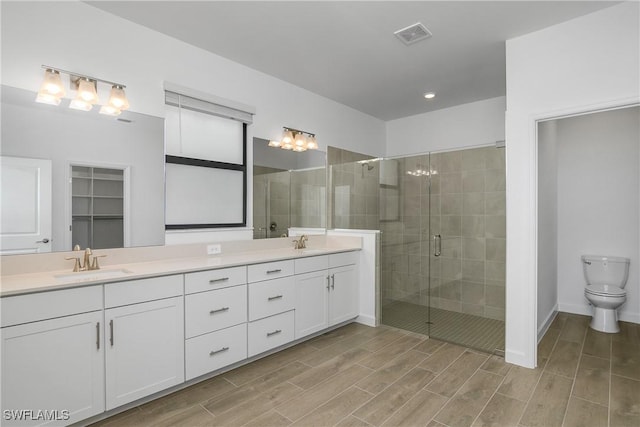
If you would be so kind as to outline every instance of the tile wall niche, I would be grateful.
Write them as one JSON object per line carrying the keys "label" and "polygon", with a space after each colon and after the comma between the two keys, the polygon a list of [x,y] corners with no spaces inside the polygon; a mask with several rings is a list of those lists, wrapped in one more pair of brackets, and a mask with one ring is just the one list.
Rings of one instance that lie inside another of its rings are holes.
{"label": "tile wall niche", "polygon": [[[398,218],[381,221],[382,239],[382,303],[400,300],[504,321],[505,296],[505,173],[504,150],[489,147],[388,160],[397,162],[398,187],[396,199],[392,190],[381,191],[381,203],[399,203]],[[442,234],[442,256],[432,257],[434,247],[433,234]],[[434,172],[430,184],[427,175],[415,176],[407,173],[427,170]],[[431,272],[431,290],[429,296],[429,276]]]}

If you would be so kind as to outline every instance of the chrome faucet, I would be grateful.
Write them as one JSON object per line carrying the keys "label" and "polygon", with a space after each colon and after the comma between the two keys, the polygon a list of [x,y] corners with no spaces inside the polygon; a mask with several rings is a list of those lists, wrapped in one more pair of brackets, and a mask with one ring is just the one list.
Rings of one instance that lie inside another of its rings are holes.
{"label": "chrome faucet", "polygon": [[308,236],[307,236],[303,234],[297,240],[293,240],[294,244],[294,249],[305,249],[306,247],[306,241],[308,240]]}
{"label": "chrome faucet", "polygon": [[[65,257],[65,260],[75,260],[74,266],[72,271],[74,272],[96,270],[100,269],[98,262],[98,258],[102,257],[106,257],[106,255],[94,255],[90,248],[86,248],[84,251],[84,257],[82,262],[79,256],[75,257]],[[78,245],[75,245],[73,249],[74,252],[80,252],[82,248]],[[93,256],[93,261],[91,258],[92,254]]]}

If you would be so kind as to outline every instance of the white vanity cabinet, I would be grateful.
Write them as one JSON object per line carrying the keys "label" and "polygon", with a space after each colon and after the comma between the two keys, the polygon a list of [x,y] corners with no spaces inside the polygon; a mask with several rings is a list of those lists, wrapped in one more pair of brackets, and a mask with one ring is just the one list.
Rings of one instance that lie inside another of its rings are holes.
{"label": "white vanity cabinet", "polygon": [[257,264],[248,266],[248,295],[249,311],[248,336],[248,356],[251,357],[282,345],[294,340],[295,336],[294,316],[295,302],[295,294],[294,263],[293,259],[274,262]]}
{"label": "white vanity cabinet", "polygon": [[[1,345],[2,349],[2,384],[1,388],[3,419],[7,425],[65,425],[85,419],[104,411],[104,351],[102,286],[37,293],[5,298],[1,299],[2,313]],[[24,421],[16,421],[20,410],[34,410]],[[14,411],[13,420],[8,420],[6,411]],[[37,410],[48,410],[45,415]]]}
{"label": "white vanity cabinet", "polygon": [[346,252],[335,254],[295,259],[295,287],[296,291],[295,314],[295,338],[298,339],[327,328],[334,325],[358,317],[358,289],[357,252]]}
{"label": "white vanity cabinet", "polygon": [[183,275],[176,275],[108,284],[104,285],[105,305],[105,343],[106,411],[184,382],[184,328]]}
{"label": "white vanity cabinet", "polygon": [[247,268],[244,266],[185,274],[185,329],[186,333],[185,350],[185,368],[186,380],[193,379],[247,358]]}

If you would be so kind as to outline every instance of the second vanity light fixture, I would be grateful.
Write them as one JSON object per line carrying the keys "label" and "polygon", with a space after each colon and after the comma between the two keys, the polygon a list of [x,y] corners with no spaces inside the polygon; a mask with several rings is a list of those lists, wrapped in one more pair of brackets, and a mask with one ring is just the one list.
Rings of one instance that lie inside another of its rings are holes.
{"label": "second vanity light fixture", "polygon": [[44,65],[45,72],[44,79],[36,98],[36,102],[52,105],[59,105],[66,92],[60,73],[69,75],[70,81],[70,90],[77,90],[75,98],[70,103],[69,108],[85,111],[90,111],[98,101],[97,88],[98,82],[111,85],[111,91],[107,104],[102,105],[99,112],[106,115],[116,116],[130,107],[124,91],[125,85],[56,68]]}
{"label": "second vanity light fixture", "polygon": [[302,152],[308,150],[314,150],[318,148],[318,145],[314,134],[304,131],[286,127],[284,127],[282,137],[280,141],[271,140],[268,145],[271,147],[279,148],[287,150],[292,150],[298,152]]}

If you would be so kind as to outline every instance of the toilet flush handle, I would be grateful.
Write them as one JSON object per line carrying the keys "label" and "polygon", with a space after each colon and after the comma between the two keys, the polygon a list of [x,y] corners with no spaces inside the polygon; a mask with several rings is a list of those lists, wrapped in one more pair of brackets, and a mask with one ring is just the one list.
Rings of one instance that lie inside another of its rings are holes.
{"label": "toilet flush handle", "polygon": [[588,265],[591,265],[591,261],[585,260],[583,262]]}

